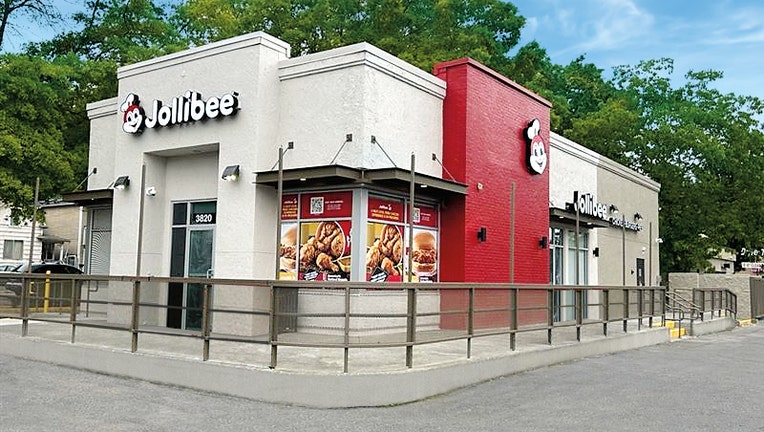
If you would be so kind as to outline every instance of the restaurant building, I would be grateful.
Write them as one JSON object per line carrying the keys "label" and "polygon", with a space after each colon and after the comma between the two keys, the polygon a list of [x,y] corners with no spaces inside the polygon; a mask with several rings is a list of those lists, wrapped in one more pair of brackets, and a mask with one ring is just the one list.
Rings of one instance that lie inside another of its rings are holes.
{"label": "restaurant building", "polygon": [[[431,75],[365,42],[292,59],[288,44],[264,33],[253,33],[119,68],[119,96],[87,105],[91,124],[89,165],[98,172],[88,179],[88,191],[64,197],[88,208],[85,266],[91,274],[176,276],[319,281],[423,282],[509,282],[531,284],[649,284],[658,272],[657,256],[658,184],[549,131],[551,103],[470,58],[438,64]],[[201,302],[199,286],[172,284],[158,291],[156,301],[173,306],[192,306]],[[217,290],[214,304],[268,306],[268,292],[240,295]],[[158,310],[146,320],[181,328],[198,327],[198,318],[182,312]],[[227,322],[221,317],[215,328],[244,333],[262,332],[262,321]],[[463,303],[463,297],[436,294],[420,303],[421,308],[435,310]],[[370,289],[365,301],[395,303],[394,294]],[[301,311],[327,302],[325,292],[312,300],[306,289]],[[109,287],[109,299],[129,299],[129,287]],[[108,319],[125,323],[129,313],[108,309]],[[437,321],[422,325],[459,326],[458,322]]]}

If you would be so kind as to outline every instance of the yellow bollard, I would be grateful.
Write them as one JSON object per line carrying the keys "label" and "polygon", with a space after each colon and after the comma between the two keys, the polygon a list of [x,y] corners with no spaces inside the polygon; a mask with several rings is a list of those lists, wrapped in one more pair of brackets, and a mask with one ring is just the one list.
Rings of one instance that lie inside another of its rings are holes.
{"label": "yellow bollard", "polygon": [[48,311],[49,306],[50,286],[50,276],[51,272],[50,270],[46,271],[45,289],[45,293],[43,307],[43,313],[47,313]]}

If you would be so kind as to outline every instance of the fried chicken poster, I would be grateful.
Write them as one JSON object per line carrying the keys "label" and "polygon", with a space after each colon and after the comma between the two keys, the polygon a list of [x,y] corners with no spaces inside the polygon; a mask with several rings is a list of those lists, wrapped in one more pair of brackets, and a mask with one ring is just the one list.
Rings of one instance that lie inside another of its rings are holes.
{"label": "fried chicken poster", "polygon": [[402,281],[403,242],[402,227],[390,224],[369,223],[367,230],[367,240],[366,271],[367,281],[380,282],[398,282]]}
{"label": "fried chicken poster", "polygon": [[298,275],[300,280],[316,280],[345,281],[350,280],[350,240],[349,236],[351,225],[350,221],[328,221],[305,223],[301,223],[300,229],[301,243],[299,254],[299,262],[300,270]]}

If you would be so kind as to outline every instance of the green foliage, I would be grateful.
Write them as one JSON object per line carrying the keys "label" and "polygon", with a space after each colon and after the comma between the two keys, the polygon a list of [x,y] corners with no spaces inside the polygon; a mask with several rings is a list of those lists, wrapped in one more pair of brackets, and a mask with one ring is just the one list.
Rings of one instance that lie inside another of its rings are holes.
{"label": "green foliage", "polygon": [[722,75],[715,71],[689,72],[685,77],[687,83],[677,89],[672,87],[673,62],[667,58],[642,62],[638,66],[617,68],[614,80],[617,87],[630,100],[640,117],[640,127],[625,154],[629,164],[662,184],[660,195],[661,211],[661,236],[665,241],[662,247],[661,266],[664,271],[692,271],[705,267],[705,260],[723,246],[738,250],[742,248],[761,248],[764,243],[764,220],[758,215],[764,204],[761,185],[764,181],[764,138],[756,117],[764,114],[761,102],[756,98],[722,94],[710,85]]}
{"label": "green foliage", "polygon": [[524,21],[512,4],[498,0],[190,0],[179,8],[176,20],[179,26],[197,45],[253,31],[264,31],[291,44],[293,55],[312,53],[360,42],[371,43],[427,71],[437,62],[468,56],[500,70],[507,62],[507,52],[517,44]]}
{"label": "green foliage", "polygon": [[151,0],[85,0],[86,12],[75,13],[72,20],[83,29],[60,34],[51,40],[30,46],[27,50],[30,54],[42,55],[48,58],[64,55],[73,54],[89,60],[107,61],[117,65],[123,65],[137,62],[186,48],[187,44],[173,25],[169,21],[168,12]]}
{"label": "green foliage", "polygon": [[64,135],[67,126],[69,109],[72,105],[71,87],[78,74],[79,60],[73,57],[63,57],[51,62],[24,55],[5,54],[0,57],[0,196],[5,204],[12,209],[12,215],[15,220],[31,215],[33,207],[35,177],[41,177],[41,199],[53,197],[61,191],[73,187],[74,173],[72,166],[83,163],[76,153],[66,151]]}
{"label": "green foliage", "polygon": [[[707,256],[722,248],[757,250],[764,248],[764,219],[759,214],[764,205],[764,137],[759,119],[764,118],[764,104],[756,98],[723,94],[712,87],[722,74],[715,71],[689,72],[680,87],[672,85],[673,62],[666,58],[614,69],[613,80],[604,79],[602,70],[581,57],[565,65],[554,64],[539,43],[531,42],[509,55],[518,42],[525,21],[510,2],[493,0],[172,0],[175,8],[149,0],[83,0],[83,11],[72,17],[80,30],[63,32],[51,40],[27,47],[27,55],[0,55],[0,200],[13,208],[15,218],[31,214],[34,178],[41,177],[43,200],[69,190],[86,175],[89,129],[85,105],[117,94],[116,68],[188,47],[261,30],[290,43],[293,57],[360,42],[369,42],[427,71],[436,63],[466,56],[481,62],[552,101],[551,129],[660,182],[661,271],[692,271],[705,268]],[[21,2],[6,0],[5,5]],[[10,15],[5,8],[3,20]]]}

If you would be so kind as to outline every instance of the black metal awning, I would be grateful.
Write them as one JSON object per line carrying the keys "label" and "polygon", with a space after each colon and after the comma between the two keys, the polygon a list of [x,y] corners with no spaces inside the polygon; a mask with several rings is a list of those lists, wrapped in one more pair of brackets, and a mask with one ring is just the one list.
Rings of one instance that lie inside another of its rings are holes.
{"label": "black metal awning", "polygon": [[76,192],[71,192],[62,194],[62,201],[73,203],[83,206],[106,205],[110,205],[113,200],[113,189],[99,189],[95,190],[92,190]]}
{"label": "black metal awning", "polygon": [[[308,186],[313,187],[346,186],[369,184],[398,191],[407,194],[409,192],[411,176],[410,171],[398,168],[365,169],[336,165],[323,166],[287,169],[283,170],[283,189],[297,189]],[[415,183],[418,194],[430,196],[441,197],[452,195],[466,195],[468,185],[427,175],[415,173]],[[255,184],[277,187],[279,170],[256,172]]]}
{"label": "black metal awning", "polygon": [[[576,212],[554,207],[550,208],[550,222],[556,222],[574,225],[576,222]],[[610,227],[609,222],[604,220],[579,213],[578,216],[579,225],[588,228],[605,228]]]}

